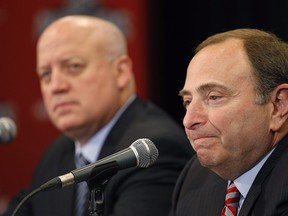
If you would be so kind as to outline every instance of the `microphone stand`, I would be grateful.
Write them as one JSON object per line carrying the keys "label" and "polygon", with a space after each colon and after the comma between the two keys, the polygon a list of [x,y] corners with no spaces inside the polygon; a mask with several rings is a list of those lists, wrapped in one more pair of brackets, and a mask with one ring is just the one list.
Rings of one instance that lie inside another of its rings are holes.
{"label": "microphone stand", "polygon": [[89,209],[89,216],[103,216],[104,202],[104,190],[107,184],[113,175],[115,175],[118,171],[119,166],[116,161],[113,161],[102,165],[100,165],[94,168],[93,169],[89,178],[87,181],[87,183],[90,193],[89,204],[90,202]]}

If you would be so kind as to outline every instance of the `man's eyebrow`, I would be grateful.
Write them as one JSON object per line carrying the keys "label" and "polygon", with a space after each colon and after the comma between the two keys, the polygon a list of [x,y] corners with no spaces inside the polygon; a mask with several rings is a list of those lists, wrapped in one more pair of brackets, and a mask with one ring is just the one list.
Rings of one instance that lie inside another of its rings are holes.
{"label": "man's eyebrow", "polygon": [[197,90],[198,92],[202,92],[216,89],[228,91],[228,88],[225,86],[216,82],[212,82],[210,83],[206,83],[198,87]]}
{"label": "man's eyebrow", "polygon": [[[223,90],[227,92],[227,91],[230,92],[232,91],[230,90],[225,86],[216,82],[213,82],[209,83],[205,83],[198,87],[196,88],[197,92],[204,92],[215,89]],[[191,95],[191,92],[185,89],[181,89],[183,90],[180,90],[178,95],[182,97],[186,95]]]}
{"label": "man's eyebrow", "polygon": [[179,91],[178,96],[182,97],[186,95],[189,95],[190,93],[190,92],[184,89],[183,89]]}

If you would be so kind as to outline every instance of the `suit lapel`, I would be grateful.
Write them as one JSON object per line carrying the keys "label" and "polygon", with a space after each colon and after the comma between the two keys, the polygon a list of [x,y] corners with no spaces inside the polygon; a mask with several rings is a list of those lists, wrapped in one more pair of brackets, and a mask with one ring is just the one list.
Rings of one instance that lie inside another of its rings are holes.
{"label": "suit lapel", "polygon": [[279,159],[284,151],[288,146],[288,136],[286,136],[283,140],[279,142],[275,149],[267,160],[262,167],[256,177],[247,195],[239,213],[239,216],[243,216],[250,215],[249,213],[254,205],[257,199],[260,195],[261,194],[262,186],[265,185],[265,181],[277,163]]}
{"label": "suit lapel", "polygon": [[244,202],[239,213],[239,216],[244,216],[249,215],[249,213],[254,204],[261,192],[261,184],[257,185],[255,185],[253,184],[250,189]]}
{"label": "suit lapel", "polygon": [[[123,137],[128,137],[124,135],[126,134],[126,132],[130,127],[130,126],[136,119],[136,117],[142,108],[141,107],[141,101],[136,96],[136,98],[127,108],[120,117],[111,130],[108,135],[105,141],[100,153],[99,158],[100,159],[118,151],[119,151],[129,146],[132,142],[129,140],[122,140]],[[133,140],[132,134],[128,136]]]}

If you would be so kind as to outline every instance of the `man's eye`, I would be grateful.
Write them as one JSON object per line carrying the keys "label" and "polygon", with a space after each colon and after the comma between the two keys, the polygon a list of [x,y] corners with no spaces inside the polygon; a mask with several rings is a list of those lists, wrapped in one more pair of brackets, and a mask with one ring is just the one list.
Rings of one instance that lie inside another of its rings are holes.
{"label": "man's eye", "polygon": [[223,104],[226,100],[227,102],[226,98],[227,99],[224,95],[220,94],[216,94],[212,93],[214,94],[209,94],[207,97],[207,104],[215,106],[216,104],[217,106]]}
{"label": "man's eye", "polygon": [[76,64],[70,64],[69,67],[73,69],[77,69],[82,67],[82,65],[80,64],[74,63]]}
{"label": "man's eye", "polygon": [[40,72],[39,75],[40,80],[46,80],[50,78],[51,72],[49,71],[42,71],[44,72]]}
{"label": "man's eye", "polygon": [[73,64],[69,64],[68,67],[68,71],[73,73],[77,73],[81,71],[83,67],[81,64],[75,63]]}
{"label": "man's eye", "polygon": [[183,100],[183,104],[184,108],[187,108],[191,102],[190,100]]}
{"label": "man's eye", "polygon": [[220,96],[215,95],[211,95],[207,98],[210,100],[216,100],[220,98]]}
{"label": "man's eye", "polygon": [[72,64],[71,63],[70,68],[76,68],[76,69],[80,67],[80,64]]}

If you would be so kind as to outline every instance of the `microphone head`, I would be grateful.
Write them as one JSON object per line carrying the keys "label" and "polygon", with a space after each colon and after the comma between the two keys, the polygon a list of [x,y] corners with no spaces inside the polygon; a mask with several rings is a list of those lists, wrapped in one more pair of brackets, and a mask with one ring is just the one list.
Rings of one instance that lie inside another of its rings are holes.
{"label": "microphone head", "polygon": [[142,138],[135,141],[130,145],[130,147],[134,152],[137,158],[137,163],[138,161],[137,167],[144,167],[142,168],[148,167],[154,163],[158,157],[159,153],[158,150],[152,141],[146,138]]}
{"label": "microphone head", "polygon": [[12,119],[5,117],[1,117],[0,120],[0,143],[8,143],[15,139],[17,132],[17,130],[16,125]]}

